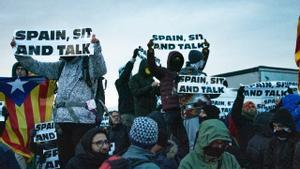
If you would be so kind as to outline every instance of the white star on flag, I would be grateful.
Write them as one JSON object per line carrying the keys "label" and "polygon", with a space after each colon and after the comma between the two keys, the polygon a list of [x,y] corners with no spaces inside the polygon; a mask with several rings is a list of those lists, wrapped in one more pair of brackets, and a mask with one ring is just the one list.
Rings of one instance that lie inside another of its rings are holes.
{"label": "white star on flag", "polygon": [[19,78],[17,79],[16,80],[12,82],[8,82],[8,85],[9,83],[12,87],[11,92],[12,93],[16,90],[18,89],[24,93],[24,90],[23,85],[27,83],[27,81],[21,81]]}

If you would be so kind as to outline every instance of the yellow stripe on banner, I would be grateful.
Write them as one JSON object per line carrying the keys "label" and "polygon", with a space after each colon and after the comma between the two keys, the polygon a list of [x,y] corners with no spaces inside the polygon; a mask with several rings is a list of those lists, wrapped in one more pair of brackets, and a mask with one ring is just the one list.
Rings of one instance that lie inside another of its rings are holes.
{"label": "yellow stripe on banner", "polygon": [[25,113],[26,113],[24,109],[24,105],[23,104],[20,106],[15,105],[16,109],[17,116],[19,128],[19,130],[23,138],[25,146],[27,143],[28,138],[27,129],[27,125]]}
{"label": "yellow stripe on banner", "polygon": [[52,80],[50,80],[49,83],[49,85],[47,93],[46,109],[46,111],[45,120],[48,121],[54,120],[52,118],[52,113],[54,101],[54,91],[56,87],[56,81]]}
{"label": "yellow stripe on banner", "polygon": [[5,96],[1,91],[0,93],[0,101],[4,101],[5,103]]}
{"label": "yellow stripe on banner", "polygon": [[39,100],[35,100],[40,97],[38,97],[39,93],[39,87],[40,89],[39,85],[33,89],[30,93],[32,107],[34,121],[35,125],[36,123],[40,123],[41,119],[40,117],[39,104]]}
{"label": "yellow stripe on banner", "polygon": [[20,145],[21,144],[17,136],[14,131],[13,132],[12,126],[9,120],[7,120],[5,126],[5,128],[8,134],[9,140],[13,143]]}
{"label": "yellow stripe on banner", "polygon": [[[296,64],[298,60],[299,62],[300,58],[300,51],[297,51],[297,53],[295,53],[295,58]],[[300,65],[299,64],[299,66],[300,66]]]}

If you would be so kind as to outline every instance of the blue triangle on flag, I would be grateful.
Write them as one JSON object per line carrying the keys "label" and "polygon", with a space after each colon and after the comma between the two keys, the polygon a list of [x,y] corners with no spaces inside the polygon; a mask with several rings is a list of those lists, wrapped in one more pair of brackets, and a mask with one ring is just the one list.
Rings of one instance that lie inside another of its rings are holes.
{"label": "blue triangle on flag", "polygon": [[33,89],[38,85],[44,82],[45,82],[46,78],[39,76],[34,76],[30,77],[18,77],[6,78],[0,77],[0,92],[4,93],[5,96],[8,97],[15,102],[18,106],[22,105],[25,100],[25,99],[31,91]]}

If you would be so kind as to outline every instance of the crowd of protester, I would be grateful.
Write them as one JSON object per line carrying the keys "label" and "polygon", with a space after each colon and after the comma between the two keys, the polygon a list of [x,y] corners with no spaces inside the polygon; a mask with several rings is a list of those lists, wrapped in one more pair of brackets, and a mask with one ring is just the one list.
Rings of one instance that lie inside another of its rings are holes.
{"label": "crowd of protester", "polygon": [[[50,79],[57,80],[58,88],[53,110],[53,121],[55,122],[58,135],[58,140],[47,143],[34,143],[35,130],[31,132],[31,138],[30,148],[34,154],[33,159],[24,159],[0,141],[0,169],[13,169],[40,168],[45,160],[43,152],[48,149],[58,146],[60,168],[67,169],[125,169],[129,168],[142,169],[177,169],[211,169],[300,169],[300,95],[291,93],[278,102],[275,109],[267,112],[258,113],[255,104],[250,101],[245,101],[244,87],[240,87],[230,113],[224,118],[220,120],[220,110],[215,106],[211,104],[211,99],[218,96],[211,95],[197,94],[195,98],[182,107],[179,100],[186,96],[176,93],[176,86],[178,74],[195,75],[201,75],[207,60],[209,52],[209,43],[205,41],[205,46],[202,51],[190,50],[186,67],[183,68],[184,58],[180,52],[174,50],[169,53],[166,67],[159,65],[155,62],[155,54],[152,40],[148,44],[147,58],[141,60],[138,72],[132,76],[132,70],[140,49],[134,49],[133,55],[123,68],[119,69],[119,77],[114,83],[119,95],[118,110],[109,111],[109,126],[100,126],[102,115],[108,112],[102,112],[100,117],[86,106],[86,101],[95,99],[96,80],[106,74],[106,66],[99,41],[94,35],[92,41],[96,54],[89,56],[87,72],[91,85],[86,84],[83,57],[61,57],[59,61],[52,63],[40,62],[28,56],[15,55],[18,62],[13,66],[12,73],[13,77],[29,76],[31,72],[36,75],[44,76]],[[3,106],[2,114],[9,119],[9,113]],[[0,136],[5,127],[5,121],[0,123]],[[157,97],[161,97],[161,105],[157,105]],[[12,48],[16,45],[12,40]],[[153,77],[159,80],[158,83]]]}

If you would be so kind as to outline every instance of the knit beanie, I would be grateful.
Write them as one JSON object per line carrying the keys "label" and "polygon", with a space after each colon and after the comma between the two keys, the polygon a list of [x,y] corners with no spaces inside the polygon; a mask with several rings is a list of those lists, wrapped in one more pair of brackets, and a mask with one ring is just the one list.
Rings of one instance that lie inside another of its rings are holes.
{"label": "knit beanie", "polygon": [[150,118],[148,117],[138,117],[136,118],[135,118],[129,134],[130,136],[131,143],[136,146],[146,149],[148,149],[155,145],[157,143],[158,137],[158,126],[156,122]]}
{"label": "knit beanie", "polygon": [[203,57],[203,55],[200,51],[196,50],[191,50],[188,55],[189,62],[192,64],[199,62]]}
{"label": "knit beanie", "polygon": [[257,110],[255,105],[252,101],[248,101],[244,103],[242,109],[242,115],[248,119],[250,120],[254,120],[255,116],[256,116]]}

